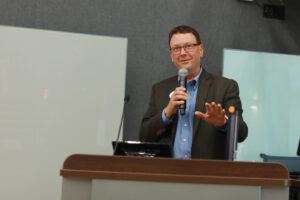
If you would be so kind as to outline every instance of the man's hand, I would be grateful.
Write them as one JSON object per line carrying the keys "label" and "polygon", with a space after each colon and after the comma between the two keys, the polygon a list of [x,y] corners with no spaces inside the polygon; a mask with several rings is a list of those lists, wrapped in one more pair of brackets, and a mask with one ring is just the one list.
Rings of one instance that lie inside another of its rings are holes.
{"label": "man's hand", "polygon": [[204,113],[197,111],[195,112],[195,116],[199,117],[208,123],[212,124],[219,127],[224,126],[226,122],[225,111],[219,103],[218,105],[214,102],[210,103],[205,103],[206,109],[206,113]]}
{"label": "man's hand", "polygon": [[180,105],[184,104],[184,101],[186,101],[188,97],[188,95],[185,88],[181,87],[177,87],[173,93],[170,99],[169,103],[165,109],[165,115],[168,119],[169,118],[174,114],[176,113]]}

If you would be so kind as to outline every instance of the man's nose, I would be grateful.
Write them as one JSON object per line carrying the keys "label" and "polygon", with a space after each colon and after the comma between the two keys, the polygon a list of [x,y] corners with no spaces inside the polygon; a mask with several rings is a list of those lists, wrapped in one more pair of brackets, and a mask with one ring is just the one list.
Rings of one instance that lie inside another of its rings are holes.
{"label": "man's nose", "polygon": [[180,55],[185,54],[186,54],[186,51],[184,47],[181,47],[180,51]]}

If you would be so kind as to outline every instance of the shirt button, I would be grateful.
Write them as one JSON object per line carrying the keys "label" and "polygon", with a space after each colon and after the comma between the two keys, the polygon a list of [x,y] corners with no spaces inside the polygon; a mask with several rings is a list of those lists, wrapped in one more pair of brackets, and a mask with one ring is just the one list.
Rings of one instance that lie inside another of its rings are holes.
{"label": "shirt button", "polygon": [[186,142],[188,140],[184,138],[183,141]]}
{"label": "shirt button", "polygon": [[185,127],[189,125],[185,123],[184,125]]}

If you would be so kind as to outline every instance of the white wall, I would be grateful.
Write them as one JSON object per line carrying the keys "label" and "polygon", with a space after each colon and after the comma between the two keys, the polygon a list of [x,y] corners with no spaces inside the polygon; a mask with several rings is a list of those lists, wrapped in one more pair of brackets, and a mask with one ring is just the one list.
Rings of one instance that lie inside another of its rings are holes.
{"label": "white wall", "polygon": [[22,200],[26,199],[35,200],[51,200],[60,199],[61,191],[61,179],[59,172],[67,156],[76,153],[101,154],[112,154],[111,141],[116,138],[122,109],[125,90],[125,82],[127,39],[90,35],[0,26],[0,161],[0,199],[11,200]]}

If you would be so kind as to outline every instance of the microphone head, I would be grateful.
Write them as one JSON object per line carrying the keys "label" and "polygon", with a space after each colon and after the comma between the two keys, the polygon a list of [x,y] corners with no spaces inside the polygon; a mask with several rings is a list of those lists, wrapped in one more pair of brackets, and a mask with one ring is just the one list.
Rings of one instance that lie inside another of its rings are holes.
{"label": "microphone head", "polygon": [[178,71],[178,75],[181,77],[187,77],[188,75],[188,70],[184,68],[182,68]]}

